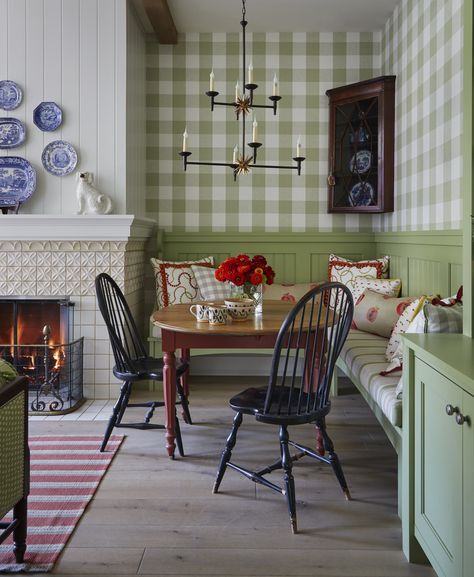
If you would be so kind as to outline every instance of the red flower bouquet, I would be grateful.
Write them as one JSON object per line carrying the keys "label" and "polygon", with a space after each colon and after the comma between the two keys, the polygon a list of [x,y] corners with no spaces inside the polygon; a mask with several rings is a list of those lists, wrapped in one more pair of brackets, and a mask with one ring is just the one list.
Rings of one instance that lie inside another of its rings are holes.
{"label": "red flower bouquet", "polygon": [[241,254],[234,257],[229,257],[219,265],[215,272],[215,276],[218,281],[225,282],[230,282],[238,287],[243,287],[243,294],[255,301],[256,312],[261,312],[262,301],[262,284],[272,285],[274,280],[275,274],[272,268],[268,265],[265,257],[261,255],[256,255],[252,258],[245,254]]}
{"label": "red flower bouquet", "polygon": [[229,257],[219,265],[215,272],[215,276],[217,280],[223,282],[228,281],[237,286],[243,286],[247,283],[254,286],[262,284],[272,285],[275,275],[275,271],[268,265],[264,256],[260,255],[256,255],[252,258],[245,254],[241,254],[235,257]]}

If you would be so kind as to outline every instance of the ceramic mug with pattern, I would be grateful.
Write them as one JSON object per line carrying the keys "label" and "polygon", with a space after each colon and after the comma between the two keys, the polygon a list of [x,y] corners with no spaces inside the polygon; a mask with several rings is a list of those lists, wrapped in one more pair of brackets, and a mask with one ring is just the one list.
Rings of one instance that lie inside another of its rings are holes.
{"label": "ceramic mug with pattern", "polygon": [[209,321],[208,316],[208,309],[209,309],[208,305],[204,304],[193,304],[189,309],[192,315],[196,318],[197,322],[207,322]]}
{"label": "ceramic mug with pattern", "polygon": [[208,317],[209,323],[214,325],[221,324],[226,324],[228,317],[228,311],[226,307],[222,305],[209,305],[208,310]]}

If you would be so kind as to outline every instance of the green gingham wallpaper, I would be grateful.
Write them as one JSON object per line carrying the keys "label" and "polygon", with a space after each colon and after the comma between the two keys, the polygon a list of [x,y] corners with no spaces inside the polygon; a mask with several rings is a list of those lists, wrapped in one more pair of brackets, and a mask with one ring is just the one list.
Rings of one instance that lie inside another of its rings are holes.
{"label": "green gingham wallpaper", "polygon": [[373,229],[383,231],[406,231],[461,228],[462,212],[462,190],[461,186],[462,164],[461,138],[462,130],[462,66],[463,28],[462,24],[463,0],[402,0],[386,24],[382,42],[383,74],[397,75],[396,89],[395,209],[394,214],[375,216]]}
{"label": "green gingham wallpaper", "polygon": [[[214,69],[216,90],[220,92],[219,100],[229,102],[234,98],[236,80],[242,84],[240,34],[207,33],[181,35],[176,47],[149,43],[147,54],[147,129],[148,133],[147,162],[147,215],[156,218],[163,230],[216,231],[257,231],[288,232],[348,230],[372,230],[372,221],[368,215],[327,215],[327,177],[328,101],[324,91],[332,87],[370,78],[378,74],[381,66],[381,33],[247,33],[247,65],[252,58],[255,81],[259,86],[255,94],[255,103],[264,103],[272,93],[272,75],[277,74],[281,99],[276,117],[271,110],[257,110],[259,140],[264,142],[257,159],[263,163],[293,164],[297,140],[300,135],[305,159],[300,177],[295,171],[258,169],[234,182],[231,169],[224,167],[189,166],[187,172],[183,173],[181,157],[182,134],[186,126],[189,134],[188,144],[192,160],[200,161],[231,162],[234,145],[240,144],[239,127],[232,107],[217,107],[211,113],[209,98],[204,94],[209,88],[209,73]],[[245,131],[251,135],[251,118]]]}
{"label": "green gingham wallpaper", "polygon": [[[209,73],[213,68],[220,101],[233,101],[236,80],[242,83],[240,34],[182,34],[176,47],[149,42],[147,48],[147,215],[157,219],[160,228],[167,231],[292,232],[337,231],[394,231],[436,229],[455,229],[461,227],[462,35],[462,0],[402,0],[380,33],[247,33],[247,63],[253,61],[257,103],[265,102],[271,93],[273,73],[278,75],[281,99],[277,116],[270,111],[257,110],[259,137],[263,144],[258,157],[262,163],[292,164],[297,138],[301,136],[305,161],[299,178],[294,171],[254,169],[252,175],[242,176],[234,182],[231,169],[223,167],[190,166],[184,174],[180,155],[184,127],[189,132],[188,147],[195,161],[231,162],[234,144],[240,144],[239,127],[231,107],[217,107],[212,114],[205,91],[209,89]],[[327,213],[327,170],[328,106],[325,91],[330,88],[374,77],[382,74],[396,74],[395,213],[383,215],[331,215]],[[252,133],[250,119],[246,134]]]}

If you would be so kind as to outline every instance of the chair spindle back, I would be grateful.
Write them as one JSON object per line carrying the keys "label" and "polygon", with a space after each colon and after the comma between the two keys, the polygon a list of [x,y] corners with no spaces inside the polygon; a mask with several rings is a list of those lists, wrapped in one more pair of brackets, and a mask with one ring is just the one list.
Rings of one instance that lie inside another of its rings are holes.
{"label": "chair spindle back", "polygon": [[290,416],[296,422],[311,422],[314,415],[329,406],[330,385],[337,360],[351,325],[354,305],[351,293],[343,284],[332,282],[316,287],[303,296],[290,312],[281,327],[275,345],[269,382],[263,413],[268,416]]}

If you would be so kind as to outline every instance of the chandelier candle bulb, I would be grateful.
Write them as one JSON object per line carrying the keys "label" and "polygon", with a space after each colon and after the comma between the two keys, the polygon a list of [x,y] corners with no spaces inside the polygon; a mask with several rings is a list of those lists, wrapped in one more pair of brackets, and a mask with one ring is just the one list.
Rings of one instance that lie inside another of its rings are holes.
{"label": "chandelier candle bulb", "polygon": [[248,83],[251,84],[253,83],[253,65],[251,61],[248,67]]}
{"label": "chandelier candle bulb", "polygon": [[235,102],[237,102],[239,100],[240,96],[240,85],[238,80],[235,86]]}
{"label": "chandelier candle bulb", "polygon": [[209,89],[211,93],[215,91],[215,76],[212,68],[210,75]]}
{"label": "chandelier candle bulb", "polygon": [[301,139],[299,136],[297,141],[296,148],[296,157],[300,158],[302,155],[302,150]]}
{"label": "chandelier candle bulb", "polygon": [[237,164],[238,152],[238,146],[236,145],[233,150],[233,159],[232,163],[235,164]]}
{"label": "chandelier candle bulb", "polygon": [[182,152],[186,152],[187,150],[187,144],[188,138],[187,127],[186,127],[183,134],[182,151]]}
{"label": "chandelier candle bulb", "polygon": [[278,94],[278,80],[275,72],[273,79],[272,94],[273,96],[277,96]]}
{"label": "chandelier candle bulb", "polygon": [[257,129],[258,125],[257,121],[255,116],[252,125],[252,142],[257,142]]}

